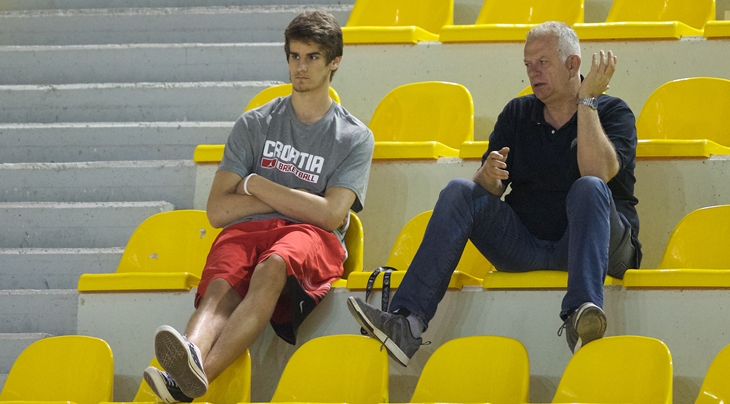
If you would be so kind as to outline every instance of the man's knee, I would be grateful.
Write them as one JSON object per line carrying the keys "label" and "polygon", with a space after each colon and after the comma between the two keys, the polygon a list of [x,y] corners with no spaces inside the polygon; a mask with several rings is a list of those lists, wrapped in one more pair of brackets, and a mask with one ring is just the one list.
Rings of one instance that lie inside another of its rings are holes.
{"label": "man's knee", "polygon": [[609,203],[612,196],[611,192],[606,183],[598,177],[592,176],[584,176],[574,182],[569,191],[567,199],[569,205],[572,201],[579,204],[584,204],[588,201],[599,201]]}
{"label": "man's knee", "polygon": [[281,282],[282,286],[286,279],[287,272],[286,271],[287,265],[285,260],[280,256],[276,254],[273,254],[267,258],[255,267],[253,277],[260,278],[266,278],[273,282]]}
{"label": "man's knee", "polygon": [[444,187],[439,196],[439,202],[446,202],[450,204],[456,204],[461,203],[471,197],[472,192],[475,184],[471,181],[464,179],[458,178],[452,180]]}

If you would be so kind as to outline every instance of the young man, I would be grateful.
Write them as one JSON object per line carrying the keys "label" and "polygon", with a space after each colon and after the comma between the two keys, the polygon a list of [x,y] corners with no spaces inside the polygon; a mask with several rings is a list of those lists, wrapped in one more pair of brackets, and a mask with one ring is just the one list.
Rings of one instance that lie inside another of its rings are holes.
{"label": "young man", "polygon": [[149,366],[143,376],[160,398],[167,402],[189,401],[206,393],[209,382],[215,379],[251,345],[269,321],[282,339],[294,345],[298,326],[330,290],[330,284],[342,276],[345,257],[344,235],[349,223],[349,210],[360,211],[363,206],[374,144],[371,131],[328,96],[329,84],[342,58],[342,35],[340,27],[331,15],[320,12],[305,12],[294,19],[285,32],[285,46],[293,92],[291,96],[276,99],[261,107],[243,114],[237,121],[228,139],[223,158],[214,178],[207,206],[208,218],[213,226],[225,227],[212,246],[198,288],[195,301],[196,310],[190,319],[183,336],[170,326],[160,326],[155,337],[155,354],[165,372]]}
{"label": "young man", "polygon": [[[603,95],[615,70],[616,58],[611,52],[594,55],[590,71],[584,79],[580,74],[580,45],[574,30],[562,23],[548,22],[533,28],[528,35],[524,50],[524,62],[534,94],[512,100],[499,115],[481,166],[472,180],[452,180],[440,194],[420,247],[390,305],[391,312],[384,313],[354,297],[348,299],[349,309],[361,326],[385,345],[392,357],[405,366],[421,344],[420,336],[433,317],[468,239],[499,271],[518,272],[545,269],[568,270],[568,287],[560,313],[568,344],[573,353],[584,344],[603,336],[606,328],[606,318],[603,312],[603,283],[606,275],[622,278],[627,268],[638,268],[641,256],[638,238],[639,222],[635,207],[638,201],[633,195],[636,139],[635,118],[628,106],[618,98]],[[500,198],[509,184],[512,189],[503,202]]]}

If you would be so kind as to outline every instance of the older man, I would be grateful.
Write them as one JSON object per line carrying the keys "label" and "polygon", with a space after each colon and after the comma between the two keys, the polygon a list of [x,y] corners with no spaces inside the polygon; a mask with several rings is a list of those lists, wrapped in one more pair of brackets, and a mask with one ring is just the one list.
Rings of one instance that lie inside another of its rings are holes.
{"label": "older man", "polygon": [[[420,336],[433,318],[468,239],[499,271],[520,272],[543,269],[568,270],[568,288],[559,314],[563,322],[558,334],[565,331],[569,347],[574,353],[583,345],[605,335],[606,317],[603,311],[603,283],[606,275],[622,278],[626,269],[639,267],[642,247],[638,240],[639,222],[635,207],[638,201],[633,194],[636,140],[635,117],[627,105],[620,99],[604,94],[618,61],[611,51],[594,55],[588,74],[583,78],[580,73],[581,61],[579,40],[573,29],[563,23],[547,22],[529,31],[524,49],[524,62],[534,95],[512,99],[499,116],[481,165],[472,180],[454,179],[441,191],[423,240],[390,306],[390,313],[382,312],[355,297],[348,298],[348,307],[361,326],[384,344],[393,358],[405,366],[421,344]],[[512,191],[500,200],[509,184]]]}

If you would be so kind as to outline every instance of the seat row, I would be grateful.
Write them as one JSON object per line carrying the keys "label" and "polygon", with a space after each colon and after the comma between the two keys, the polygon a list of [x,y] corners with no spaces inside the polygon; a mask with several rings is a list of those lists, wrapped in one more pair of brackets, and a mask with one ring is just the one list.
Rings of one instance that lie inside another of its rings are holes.
{"label": "seat row", "polygon": [[[661,340],[642,336],[614,336],[597,340],[581,348],[569,361],[562,375],[552,402],[672,404],[673,358],[668,348]],[[437,348],[423,367],[410,402],[521,404],[529,402],[530,365],[527,351],[520,341],[509,337],[481,335],[453,339]],[[376,339],[353,335],[331,335],[312,339],[298,348],[287,362],[270,402],[291,402],[373,404],[389,402],[389,369],[387,353]],[[113,398],[114,364],[112,350],[103,339],[84,336],[62,336],[42,339],[32,344],[22,352],[13,365],[0,395],[0,401],[21,401],[27,403],[69,402],[79,404],[110,403]],[[233,404],[250,401],[251,379],[251,358],[247,351],[218,378],[211,382],[207,394],[193,401],[219,404]],[[715,357],[705,376],[696,404],[727,402],[730,398],[730,344]],[[143,378],[133,403],[159,401]],[[159,366],[154,358],[150,364]]]}
{"label": "seat row", "polygon": [[719,38],[730,37],[730,21],[715,21],[716,7],[715,0],[647,0],[639,2],[631,0],[614,0],[605,22],[601,23],[584,23],[584,0],[485,0],[474,25],[453,25],[453,0],[424,0],[416,2],[407,0],[357,0],[346,25],[343,29],[343,40],[348,44],[389,43],[416,43],[422,41],[438,41],[445,43],[523,41],[530,28],[545,21],[561,21],[573,26],[581,40],[636,39],[678,39],[684,36],[704,36],[708,38]]}
{"label": "seat row", "polygon": [[[170,291],[190,290],[198,285],[208,251],[220,230],[211,227],[203,210],[179,210],[156,214],[145,220],[133,233],[125,249],[116,272],[109,274],[84,274],[79,278],[78,289],[81,293],[101,292]],[[730,235],[730,204],[694,210],[677,224],[669,240],[659,267],[655,269],[629,269],[623,280],[607,277],[605,285],[621,285],[625,288],[730,288],[730,252],[725,245]],[[567,287],[567,272],[547,270],[518,273],[501,272],[494,268],[469,241],[450,282],[449,289],[460,289],[466,286],[478,286],[488,289],[561,289]],[[397,288],[409,266],[423,237],[431,212],[427,211],[414,217],[403,228],[394,243],[385,266],[400,269],[390,274],[390,287]],[[349,254],[342,278],[332,286],[356,290],[366,289],[373,271],[363,269],[364,239],[362,224],[355,214],[351,212],[351,224],[345,239]],[[370,283],[376,288],[382,285],[383,273]]]}
{"label": "seat row", "polygon": [[[474,141],[474,107],[472,97],[468,89],[460,84],[433,81],[406,84],[393,89],[380,101],[369,123],[375,138],[374,159],[436,159],[442,157],[459,157],[463,159],[481,158],[488,146],[488,141]],[[637,119],[637,158],[707,158],[713,155],[730,155],[730,135],[722,118],[730,112],[730,80],[710,77],[696,77],[670,81],[657,88],[646,101]],[[291,83],[266,88],[251,100],[246,110],[262,105],[274,98],[291,93]],[[194,161],[198,163],[219,162],[223,154],[223,145],[200,145],[195,150]],[[330,88],[331,97],[339,102],[339,98],[335,90]],[[529,86],[516,96],[528,95],[531,91]]]}

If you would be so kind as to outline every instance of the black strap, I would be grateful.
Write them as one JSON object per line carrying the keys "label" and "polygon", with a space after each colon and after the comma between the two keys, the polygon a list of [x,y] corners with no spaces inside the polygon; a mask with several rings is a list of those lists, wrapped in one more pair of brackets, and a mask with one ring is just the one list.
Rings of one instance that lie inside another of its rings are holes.
{"label": "black strap", "polygon": [[[370,276],[367,283],[366,288],[365,302],[367,303],[377,277],[382,271],[383,275],[383,283],[381,297],[381,311],[387,312],[389,304],[390,292],[390,282],[391,272],[398,270],[395,268],[386,266],[382,266],[375,269]],[[362,335],[368,335],[367,331],[361,327],[360,331]]]}

